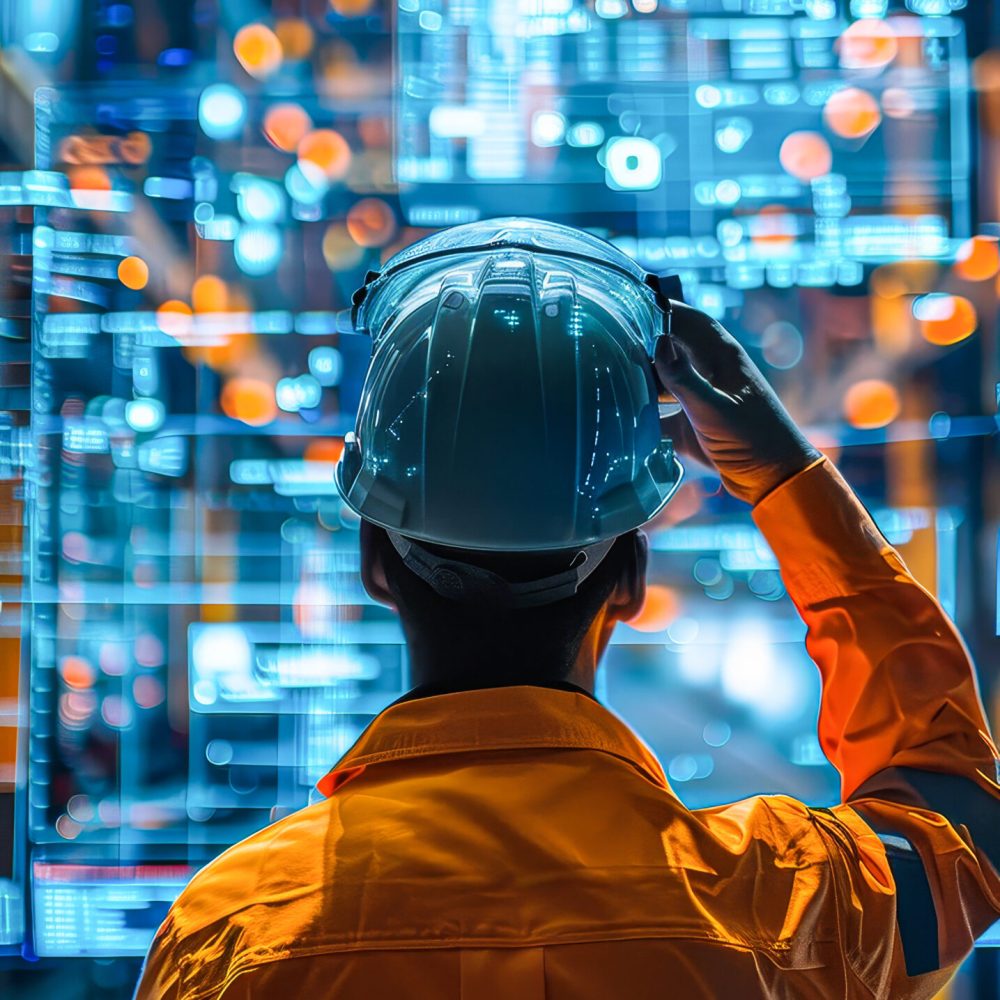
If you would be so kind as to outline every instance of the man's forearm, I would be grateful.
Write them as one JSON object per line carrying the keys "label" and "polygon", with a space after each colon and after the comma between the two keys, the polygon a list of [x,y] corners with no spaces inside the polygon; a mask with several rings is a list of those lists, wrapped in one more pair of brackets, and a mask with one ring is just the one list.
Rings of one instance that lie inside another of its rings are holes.
{"label": "man's forearm", "polygon": [[963,642],[936,600],[916,582],[834,467],[824,459],[777,488],[757,505],[753,516],[777,556],[788,591],[808,627],[807,647],[824,678],[818,735],[825,753],[841,774],[844,799],[880,770],[905,767],[960,775],[996,790],[995,750],[980,701],[973,668]]}

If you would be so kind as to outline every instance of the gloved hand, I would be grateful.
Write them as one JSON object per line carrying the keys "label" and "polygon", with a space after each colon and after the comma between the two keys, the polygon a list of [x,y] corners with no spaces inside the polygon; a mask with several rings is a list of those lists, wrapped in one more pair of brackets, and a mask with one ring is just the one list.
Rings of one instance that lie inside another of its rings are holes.
{"label": "gloved hand", "polygon": [[753,505],[777,486],[818,459],[821,455],[805,438],[744,348],[718,323],[705,314],[682,303],[671,301],[670,333],[659,337],[654,362],[658,378],[684,409],[667,425],[679,449],[716,467],[729,493]]}

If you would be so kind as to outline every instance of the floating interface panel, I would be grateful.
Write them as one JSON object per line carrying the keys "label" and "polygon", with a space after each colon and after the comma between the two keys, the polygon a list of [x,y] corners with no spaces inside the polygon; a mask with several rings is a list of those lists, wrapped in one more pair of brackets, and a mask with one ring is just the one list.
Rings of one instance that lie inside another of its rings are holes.
{"label": "floating interface panel", "polygon": [[[516,185],[518,212],[608,228],[647,268],[680,270],[693,296],[704,281],[730,288],[859,285],[865,264],[948,255],[953,237],[968,236],[970,156],[964,25],[957,17],[884,16],[885,3],[869,5],[870,15],[829,2],[634,4],[552,0],[515,4],[494,0],[447,0],[431,12],[404,0],[398,14],[397,172],[403,209],[413,225],[441,226],[509,212],[511,185]],[[926,5],[912,4],[909,12],[948,13]]]}
{"label": "floating interface panel", "polygon": [[[168,905],[194,870],[227,846],[309,801],[315,784],[375,714],[407,687],[400,635],[389,615],[371,606],[359,583],[356,531],[336,499],[329,452],[304,454],[306,444],[336,445],[355,409],[368,347],[358,336],[339,343],[348,295],[331,295],[333,285],[306,292],[306,275],[286,261],[280,241],[301,239],[324,197],[277,154],[255,173],[244,169],[243,156],[209,134],[221,113],[210,88],[200,93],[147,90],[128,98],[107,92],[46,90],[37,95],[38,169],[8,177],[9,196],[34,207],[33,417],[28,465],[30,722],[22,874],[29,882],[34,949],[41,955],[142,954]],[[181,307],[169,297],[169,267],[190,252],[210,274]],[[273,380],[263,421],[240,408],[255,389],[248,371]],[[157,307],[129,270],[151,258],[147,280],[162,283]],[[80,186],[78,172],[98,163],[107,184]],[[255,301],[235,301],[241,273]],[[265,106],[247,110],[260,136]]]}

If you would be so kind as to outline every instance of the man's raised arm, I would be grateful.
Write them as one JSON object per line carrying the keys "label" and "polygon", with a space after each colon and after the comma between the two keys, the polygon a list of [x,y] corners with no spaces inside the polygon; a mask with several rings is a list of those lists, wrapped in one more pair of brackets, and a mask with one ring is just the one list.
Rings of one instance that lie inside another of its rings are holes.
{"label": "man's raised arm", "polygon": [[729,491],[754,506],[754,518],[777,556],[787,588],[808,628],[807,648],[823,677],[819,732],[822,749],[841,774],[844,805],[825,810],[862,866],[874,832],[891,870],[906,974],[911,977],[950,967],[967,955],[976,937],[1000,916],[1000,786],[997,782],[997,752],[981,705],[973,666],[962,640],[936,600],[914,579],[835,468],[808,444],[743,348],[721,326],[696,311],[674,304],[673,338],[662,337],[655,362],[659,378],[681,401],[688,419],[675,429],[680,445],[716,467]]}

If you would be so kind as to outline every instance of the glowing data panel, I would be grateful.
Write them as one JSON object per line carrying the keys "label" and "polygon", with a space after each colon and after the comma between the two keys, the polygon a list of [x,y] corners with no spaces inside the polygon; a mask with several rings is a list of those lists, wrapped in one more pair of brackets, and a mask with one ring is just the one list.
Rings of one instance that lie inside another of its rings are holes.
{"label": "glowing data panel", "polygon": [[969,233],[969,136],[962,94],[967,84],[963,23],[953,17],[871,16],[852,20],[834,3],[680,4],[583,3],[579,0],[513,4],[492,0],[450,0],[433,13],[405,0],[400,5],[398,40],[400,83],[396,168],[404,210],[415,225],[445,225],[502,213],[515,184],[520,211],[619,229],[625,215],[635,218],[635,238],[623,238],[622,245],[650,269],[684,269],[689,280],[712,279],[738,290],[764,285],[851,286],[861,282],[863,265],[887,260],[947,256],[953,236]]}
{"label": "glowing data panel", "polygon": [[185,866],[163,866],[145,865],[118,868],[72,864],[52,864],[36,862],[33,868],[35,915],[35,948],[40,956],[94,956],[143,955],[170,906],[195,870]]}

